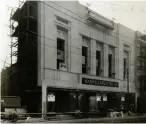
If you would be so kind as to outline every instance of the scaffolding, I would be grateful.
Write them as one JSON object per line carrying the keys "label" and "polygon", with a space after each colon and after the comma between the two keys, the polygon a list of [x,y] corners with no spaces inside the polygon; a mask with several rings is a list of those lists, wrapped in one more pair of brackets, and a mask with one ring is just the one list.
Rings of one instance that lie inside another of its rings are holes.
{"label": "scaffolding", "polygon": [[[25,1],[19,1],[19,5],[18,8],[11,8],[10,19],[10,27],[9,25],[10,29],[10,35],[11,47],[10,45],[11,51],[11,55],[10,53],[11,61],[11,67],[13,63],[14,65],[13,58],[13,57],[17,57],[18,53],[17,48],[18,50],[18,39],[14,38],[16,39],[14,39],[12,34],[15,32],[15,28],[14,23],[15,25],[16,20],[13,20],[12,17],[14,14],[15,13],[17,13],[20,9],[20,8],[24,2]],[[16,35],[19,36],[19,35],[20,34]],[[19,21],[19,16],[18,19]]]}
{"label": "scaffolding", "polygon": [[[11,51],[11,55],[10,53],[11,61],[11,84],[19,88],[16,89],[15,88],[13,89],[18,90],[18,93],[13,95],[18,95],[22,97],[24,101],[26,101],[27,93],[36,91],[38,87],[37,86],[37,1],[19,1],[19,5],[17,9],[14,9],[12,8],[10,16],[10,31],[11,47],[10,45]],[[14,58],[16,59],[16,63],[14,63]],[[27,101],[29,101],[28,98]],[[15,91],[10,91],[13,92]]]}

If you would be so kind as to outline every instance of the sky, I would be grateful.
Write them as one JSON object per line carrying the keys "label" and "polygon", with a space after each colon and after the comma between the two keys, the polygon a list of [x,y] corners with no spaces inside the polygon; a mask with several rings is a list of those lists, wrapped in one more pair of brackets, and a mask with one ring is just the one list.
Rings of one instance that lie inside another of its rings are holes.
{"label": "sky", "polygon": [[[110,19],[113,19],[116,23],[120,23],[136,31],[138,31],[137,30],[141,32],[146,33],[146,1],[113,1],[107,0],[109,1],[105,1],[93,0],[95,1],[89,0],[79,0],[80,3],[84,5],[89,5],[89,8],[102,15]],[[8,7],[18,7],[19,1],[20,0],[0,0],[0,42],[0,71],[4,66],[4,62],[6,59],[5,67],[9,66],[10,64],[10,39],[8,35],[10,34],[9,25],[9,20],[10,8]]]}
{"label": "sky", "polygon": [[1,70],[4,66],[4,61],[7,60],[5,61],[9,64],[5,64],[5,66],[9,66],[10,64],[10,37],[7,35],[10,35],[10,31],[9,26],[8,28],[10,22],[9,21],[10,8],[8,8],[8,6],[11,7],[17,7],[19,2],[18,0],[0,0],[0,16],[1,14],[0,19],[0,72]]}

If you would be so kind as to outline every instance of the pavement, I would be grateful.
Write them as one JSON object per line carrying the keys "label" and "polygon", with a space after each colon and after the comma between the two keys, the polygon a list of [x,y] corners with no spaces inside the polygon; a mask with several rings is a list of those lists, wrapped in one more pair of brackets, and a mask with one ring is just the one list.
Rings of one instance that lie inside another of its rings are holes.
{"label": "pavement", "polygon": [[[109,118],[111,117],[97,118],[87,118],[79,119],[67,118],[63,117],[58,119],[52,119],[48,120],[43,118],[31,118],[23,120],[19,120],[15,123],[122,123],[120,122],[126,123],[130,122],[131,123],[146,123],[146,115],[141,115],[143,116],[131,116],[119,117],[115,117]],[[6,120],[1,120],[1,123],[10,123],[10,121]]]}

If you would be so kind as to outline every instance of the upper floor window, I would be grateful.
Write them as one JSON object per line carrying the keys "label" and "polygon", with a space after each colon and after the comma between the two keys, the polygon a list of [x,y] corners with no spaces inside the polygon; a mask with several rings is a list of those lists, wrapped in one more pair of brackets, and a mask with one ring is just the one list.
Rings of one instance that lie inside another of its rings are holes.
{"label": "upper floor window", "polygon": [[96,53],[96,75],[99,76],[100,74],[101,62],[101,52],[97,50]]}
{"label": "upper floor window", "polygon": [[102,66],[103,68],[102,64],[103,66],[103,58],[102,60],[103,56],[103,45],[100,43],[96,43],[96,74],[97,76],[101,76],[103,71]]}
{"label": "upper floor window", "polygon": [[58,27],[57,30],[57,69],[64,70],[62,71],[67,71],[67,45],[68,41],[67,43],[68,39],[68,32],[63,28]]}
{"label": "upper floor window", "polygon": [[129,53],[126,51],[124,51],[124,55],[123,64],[123,79],[126,80],[127,79],[129,75],[128,76],[129,64],[129,60],[128,62],[129,58]]}
{"label": "upper floor window", "polygon": [[[37,16],[37,11],[36,6],[29,4],[29,16],[34,17],[36,20]],[[32,2],[32,1],[31,0],[31,2]]]}
{"label": "upper floor window", "polygon": [[124,68],[123,74],[123,78],[125,81],[126,77],[126,70],[127,72],[126,68],[126,64],[127,66],[126,61],[127,61],[125,57],[124,59],[124,66],[123,70]]}
{"label": "upper floor window", "polygon": [[115,78],[115,73],[116,75],[115,70],[115,51],[114,47],[109,47],[108,61],[108,76],[112,78]]}
{"label": "upper floor window", "polygon": [[112,54],[108,54],[108,76],[111,77],[112,77],[112,68],[113,64],[112,61],[113,57],[112,59]]}
{"label": "upper floor window", "polygon": [[83,36],[82,43],[82,73],[89,73],[90,67],[90,61],[88,60],[92,59],[90,57],[90,42],[88,41],[91,41],[87,38],[84,38]]}
{"label": "upper floor window", "polygon": [[88,63],[88,47],[82,46],[82,73],[87,73]]}
{"label": "upper floor window", "polygon": [[57,69],[59,69],[60,63],[64,63],[65,59],[64,57],[65,51],[64,52],[65,46],[65,41],[63,39],[57,38]]}

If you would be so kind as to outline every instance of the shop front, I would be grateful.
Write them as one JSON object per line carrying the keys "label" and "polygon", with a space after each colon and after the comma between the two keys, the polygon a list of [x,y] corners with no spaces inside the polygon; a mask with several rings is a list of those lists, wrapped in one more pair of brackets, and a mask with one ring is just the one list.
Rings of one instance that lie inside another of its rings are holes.
{"label": "shop front", "polygon": [[[133,105],[133,109],[135,105],[135,94],[123,92],[119,92],[109,91],[110,87],[112,90],[112,88],[119,89],[119,82],[109,81],[94,79],[93,79],[82,77],[82,87],[78,87],[78,89],[64,88],[55,88],[48,87],[47,90],[47,112],[74,112],[78,111],[83,112],[107,112],[109,109],[116,110],[120,111],[118,110],[128,111],[130,105]],[[94,87],[99,86],[103,88],[104,86],[107,90],[95,89],[91,90],[90,86]],[[90,88],[85,88],[88,86]]]}
{"label": "shop front", "polygon": [[[106,112],[110,109],[119,110],[123,109],[124,111],[128,111],[128,106],[135,103],[134,100],[134,95],[128,96],[127,95],[126,93],[110,92],[93,91],[79,90],[61,89],[48,88],[47,103],[47,112],[76,112],[77,110],[81,112]],[[130,100],[130,104],[129,102]]]}

